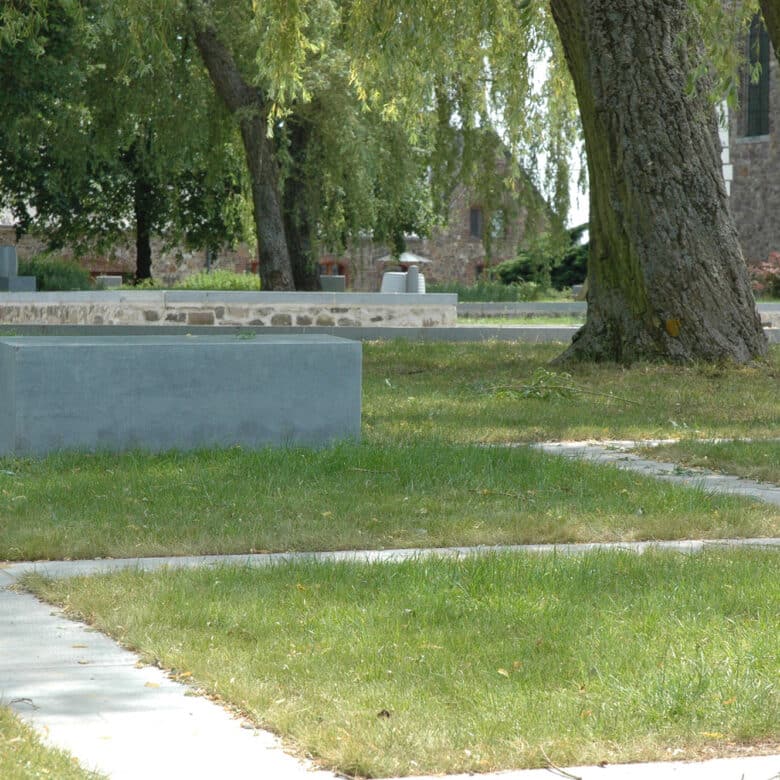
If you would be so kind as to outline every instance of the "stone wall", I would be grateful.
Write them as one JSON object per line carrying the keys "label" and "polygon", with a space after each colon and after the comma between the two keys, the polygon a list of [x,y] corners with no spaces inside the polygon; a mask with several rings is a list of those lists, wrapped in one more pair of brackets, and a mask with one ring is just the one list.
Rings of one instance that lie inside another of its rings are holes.
{"label": "stone wall", "polygon": [[780,70],[774,52],[770,52],[769,135],[745,137],[744,99],[740,110],[732,115],[730,125],[730,161],[733,172],[731,187],[730,205],[737,227],[744,254],[749,262],[760,262],[766,259],[771,251],[780,251],[780,158]]}
{"label": "stone wall", "polygon": [[[152,276],[164,284],[171,284],[194,273],[202,271],[206,268],[205,250],[193,250],[180,247],[168,247],[160,237],[152,241]],[[136,266],[136,252],[134,244],[128,242],[117,244],[107,253],[89,252],[79,257],[78,262],[90,270],[94,277],[99,274],[119,274],[132,279]],[[235,271],[241,273],[257,269],[253,252],[247,245],[240,245],[234,248],[224,247],[211,262],[211,267]],[[45,242],[40,238],[32,235],[25,235],[17,243],[14,229],[8,226],[0,227],[0,243],[17,244],[17,254],[21,261],[46,250]],[[73,249],[67,248],[55,251],[57,256],[67,259],[75,259]]]}
{"label": "stone wall", "polygon": [[293,326],[344,327],[384,326],[393,327],[427,327],[456,325],[458,300],[455,295],[429,294],[225,292],[131,290],[124,291],[88,292],[0,293],[0,328],[19,324],[54,325],[163,325],[283,327]]}
{"label": "stone wall", "polygon": [[[480,276],[485,268],[515,257],[518,246],[526,234],[527,213],[523,208],[513,217],[507,220],[504,231],[493,240],[489,259],[482,239],[471,234],[470,213],[472,207],[481,207],[480,201],[471,190],[464,187],[456,187],[450,201],[448,224],[433,230],[431,236],[426,238],[414,237],[406,238],[406,249],[431,261],[420,268],[426,279],[426,283],[452,283],[473,284]],[[378,259],[389,254],[389,248],[364,241],[351,247],[349,252],[340,260],[346,266],[350,284],[355,290],[379,290],[383,272],[393,267],[389,264],[376,263]],[[491,227],[486,224],[485,231]]]}

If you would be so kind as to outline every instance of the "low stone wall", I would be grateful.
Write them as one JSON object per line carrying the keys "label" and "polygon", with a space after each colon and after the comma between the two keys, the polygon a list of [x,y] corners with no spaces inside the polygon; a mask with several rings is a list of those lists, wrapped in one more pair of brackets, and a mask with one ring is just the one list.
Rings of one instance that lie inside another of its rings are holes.
{"label": "low stone wall", "polygon": [[457,318],[457,296],[446,294],[305,293],[162,291],[140,291],[75,292],[65,293],[0,293],[0,326],[36,324],[43,325],[209,325],[269,327],[300,326],[336,327],[430,327],[455,325]]}

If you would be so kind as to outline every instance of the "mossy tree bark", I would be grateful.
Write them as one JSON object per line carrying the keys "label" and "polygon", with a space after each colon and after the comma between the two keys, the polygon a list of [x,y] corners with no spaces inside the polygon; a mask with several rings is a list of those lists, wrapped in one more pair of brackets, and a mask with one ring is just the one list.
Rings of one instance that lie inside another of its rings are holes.
{"label": "mossy tree bark", "polygon": [[195,31],[196,44],[217,93],[238,120],[251,181],[254,220],[257,232],[259,272],[264,290],[295,290],[283,218],[280,188],[280,177],[273,146],[273,139],[268,137],[264,96],[244,80],[230,52],[212,28],[204,28]]}
{"label": "mossy tree bark", "polygon": [[575,88],[583,125],[590,183],[590,248],[587,320],[560,360],[605,360],[626,363],[649,358],[679,362],[729,360],[744,363],[765,355],[768,346],[758,316],[723,184],[715,113],[702,78],[691,87],[691,77],[702,55],[692,33],[686,0],[550,0]]}

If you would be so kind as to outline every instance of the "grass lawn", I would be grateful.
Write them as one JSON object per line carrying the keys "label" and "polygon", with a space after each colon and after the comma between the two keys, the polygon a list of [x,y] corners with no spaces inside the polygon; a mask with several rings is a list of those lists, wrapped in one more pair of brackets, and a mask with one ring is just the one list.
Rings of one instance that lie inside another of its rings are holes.
{"label": "grass lawn", "polygon": [[713,756],[749,750],[777,750],[780,737],[780,559],[775,552],[743,551],[699,554],[590,554],[582,557],[505,555],[459,561],[435,560],[397,564],[285,564],[262,570],[239,568],[142,574],[132,572],[52,583],[28,581],[38,591],[201,688],[236,703],[254,721],[286,735],[296,747],[344,773],[370,776],[477,771],[545,765],[547,757],[557,765]]}
{"label": "grass lawn", "polygon": [[423,441],[403,444],[347,444],[323,450],[208,451],[192,454],[60,455],[37,461],[0,462],[0,558],[15,560],[241,552],[587,541],[780,536],[780,508],[740,497],[718,496],[603,466],[546,455],[525,447],[484,447]]}
{"label": "grass lawn", "polygon": [[752,479],[780,485],[780,439],[774,440],[756,440],[741,442],[730,441],[712,442],[682,441],[678,443],[642,449],[643,453],[651,458],[678,463],[684,466],[696,466]]}
{"label": "grass lawn", "polygon": [[[780,747],[779,566],[777,552],[736,552],[687,556],[603,554],[574,558],[501,555],[466,561],[419,561],[390,565],[282,565],[266,570],[228,569],[143,575],[134,573],[29,586],[53,599],[213,694],[224,697],[340,771],[377,776],[493,769],[570,763],[706,756]],[[561,347],[492,342],[460,345],[395,342],[364,345],[363,439],[327,449],[229,450],[188,453],[61,454],[42,459],[0,458],[0,560],[575,541],[779,536],[778,507],[656,481],[612,468],[554,457],[517,445],[545,439],[777,437],[780,417],[780,348],[773,346],[768,364],[747,368],[590,365],[564,370],[548,366]],[[764,449],[747,458],[762,463]]]}
{"label": "grass lawn", "polygon": [[578,326],[583,324],[585,320],[584,314],[580,316],[562,315],[558,316],[552,315],[533,315],[520,316],[480,317],[458,316],[458,325],[473,325],[501,327],[506,326],[524,326],[547,325]]}
{"label": "grass lawn", "polygon": [[61,751],[45,746],[33,730],[14,716],[7,708],[0,706],[0,776],[5,780],[31,780],[39,778],[57,778],[57,780],[97,780],[103,776],[82,769],[73,758]]}
{"label": "grass lawn", "polygon": [[185,454],[57,455],[37,460],[0,458],[0,559],[62,558],[355,548],[779,535],[779,509],[736,497],[713,496],[602,467],[563,460],[522,448],[483,446],[541,439],[691,435],[772,435],[780,418],[780,350],[774,349],[769,366],[745,369],[587,366],[571,373],[553,372],[546,366],[557,347],[496,343],[458,345],[391,343],[365,345],[363,441],[322,450],[215,451]]}
{"label": "grass lawn", "polygon": [[[429,438],[457,443],[507,442],[572,439],[711,438],[767,438],[780,435],[780,344],[772,347],[767,365],[748,368],[715,367],[708,365],[685,367],[642,365],[631,368],[592,364],[564,369],[551,368],[548,362],[562,351],[562,345],[532,345],[507,342],[456,344],[395,342],[364,345],[364,437],[369,441],[405,442]],[[549,393],[535,392],[540,384],[550,386]]]}

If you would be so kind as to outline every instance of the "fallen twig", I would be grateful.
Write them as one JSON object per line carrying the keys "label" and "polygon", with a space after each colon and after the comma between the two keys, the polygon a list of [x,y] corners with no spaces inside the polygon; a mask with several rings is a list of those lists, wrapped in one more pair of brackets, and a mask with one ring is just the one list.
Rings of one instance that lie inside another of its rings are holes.
{"label": "fallen twig", "polygon": [[570,773],[553,763],[545,752],[544,748],[540,746],[540,749],[548,765],[546,768],[550,771],[552,771],[572,780],[583,780],[582,777]]}

